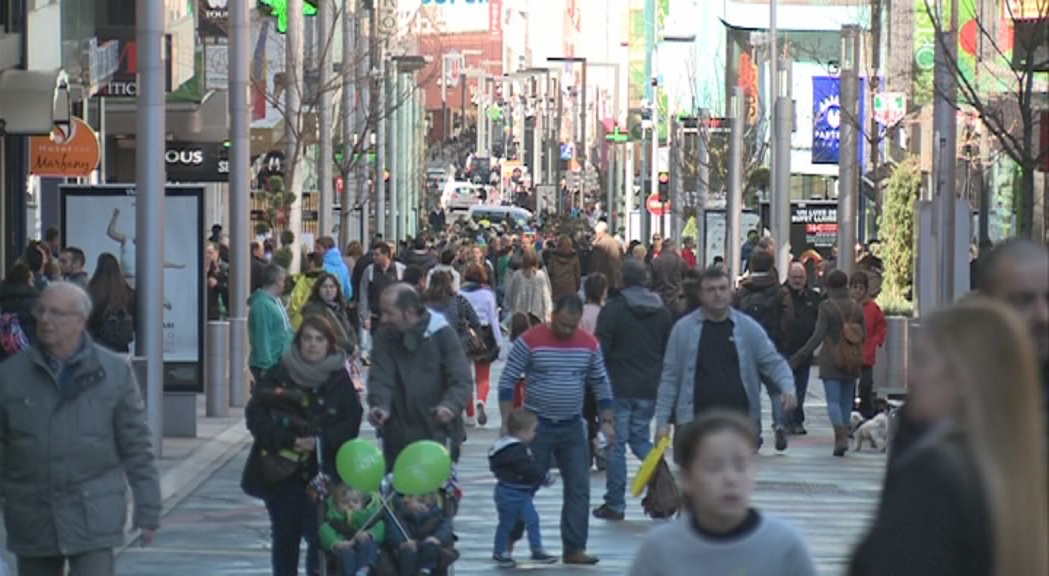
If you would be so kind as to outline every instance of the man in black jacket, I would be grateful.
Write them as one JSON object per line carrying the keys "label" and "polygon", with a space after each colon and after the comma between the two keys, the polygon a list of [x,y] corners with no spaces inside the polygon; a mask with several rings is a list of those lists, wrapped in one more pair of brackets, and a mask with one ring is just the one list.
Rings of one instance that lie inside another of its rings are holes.
{"label": "man in black jacket", "polygon": [[622,265],[622,289],[605,306],[599,314],[595,334],[601,345],[614,395],[615,437],[607,462],[605,503],[593,512],[596,519],[623,520],[625,512],[626,466],[626,448],[628,444],[637,459],[644,459],[652,449],[650,429],[666,346],[673,326],[670,312],[656,293],[646,288],[647,272],[645,264],[636,260],[626,260]]}
{"label": "man in black jacket", "polygon": [[[793,320],[787,329],[785,354],[790,357],[804,346],[815,330],[818,314],[819,305],[822,299],[818,292],[807,285],[807,272],[804,265],[799,262],[793,262],[790,266],[786,285],[793,304]],[[812,360],[811,356],[793,370],[797,402],[797,407],[787,415],[787,431],[791,434],[808,434],[803,425],[805,418],[803,406],[810,374]]]}

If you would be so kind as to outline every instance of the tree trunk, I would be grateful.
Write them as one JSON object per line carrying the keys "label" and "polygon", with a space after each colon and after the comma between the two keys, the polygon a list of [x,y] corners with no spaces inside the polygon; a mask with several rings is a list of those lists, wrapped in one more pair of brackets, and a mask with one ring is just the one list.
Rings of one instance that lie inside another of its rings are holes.
{"label": "tree trunk", "polygon": [[1021,168],[1021,210],[1019,216],[1020,218],[1018,232],[1018,237],[1029,239],[1035,239],[1034,234],[1035,182],[1035,166],[1033,162],[1025,162]]}

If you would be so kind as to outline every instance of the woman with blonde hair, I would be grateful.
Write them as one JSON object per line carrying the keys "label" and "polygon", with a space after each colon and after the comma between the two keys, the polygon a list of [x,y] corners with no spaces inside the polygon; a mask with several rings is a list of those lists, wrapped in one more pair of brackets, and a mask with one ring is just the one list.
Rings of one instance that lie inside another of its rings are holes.
{"label": "woman with blonde hair", "polygon": [[1037,374],[1036,357],[1022,324],[1007,307],[981,298],[974,298],[932,315],[924,322],[912,363],[909,405],[911,416],[930,427],[925,436],[890,462],[876,521],[852,558],[851,576],[1009,576],[1049,574],[1049,527],[1047,523],[1047,462],[1042,408],[1045,404]]}

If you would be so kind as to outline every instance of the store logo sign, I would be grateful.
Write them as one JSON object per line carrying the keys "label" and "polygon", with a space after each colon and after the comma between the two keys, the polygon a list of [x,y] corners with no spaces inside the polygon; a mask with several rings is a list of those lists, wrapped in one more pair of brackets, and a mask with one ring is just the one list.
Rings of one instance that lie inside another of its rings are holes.
{"label": "store logo sign", "polygon": [[177,182],[227,182],[229,172],[228,149],[221,143],[212,143],[180,142],[172,141],[167,143],[165,154],[165,162],[168,181]]}

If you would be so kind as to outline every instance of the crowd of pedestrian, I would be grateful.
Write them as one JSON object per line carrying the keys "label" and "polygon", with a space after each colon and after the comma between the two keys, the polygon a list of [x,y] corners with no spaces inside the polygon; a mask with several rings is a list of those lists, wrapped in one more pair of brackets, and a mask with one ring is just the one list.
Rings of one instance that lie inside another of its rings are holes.
{"label": "crowd of pedestrian", "polygon": [[[698,263],[691,239],[657,238],[628,247],[601,222],[592,227],[561,224],[532,231],[462,228],[433,231],[402,244],[377,238],[365,250],[358,242],[342,253],[331,238],[319,239],[294,276],[267,258],[264,245],[254,245],[248,327],[253,388],[245,419],[254,440],[242,480],[243,490],[264,502],[270,520],[274,576],[297,575],[302,541],[309,575],[325,561],[354,576],[380,573],[387,558],[401,574],[439,574],[454,558],[454,517],[439,494],[399,496],[389,504],[398,523],[374,523],[379,496],[337,486],[326,499],[315,499],[317,475],[339,478],[334,466],[338,447],[359,435],[365,418],[378,430],[388,468],[405,448],[420,439],[439,442],[457,462],[471,429],[488,425],[490,388],[495,385],[501,426],[499,438],[488,452],[498,523],[491,557],[500,567],[515,567],[514,543],[527,535],[530,562],[593,565],[600,560],[587,551],[590,519],[614,522],[626,519],[627,452],[643,461],[663,437],[671,438],[683,506],[678,519],[653,529],[642,545],[630,574],[815,574],[813,559],[801,532],[751,503],[762,435],[762,395],[771,400],[774,450],[788,451],[790,437],[813,433],[804,416],[810,368],[816,366],[834,436],[832,455],[847,456],[855,418],[873,421],[886,406],[875,394],[873,369],[886,336],[886,318],[877,303],[882,263],[863,251],[851,276],[833,266],[838,256],[802,253],[783,274],[775,268],[775,242],[758,236],[747,243],[746,275],[739,281],[726,275],[724,262]],[[1049,573],[1046,449],[1049,405],[1049,250],[1031,241],[1008,241],[981,257],[977,292],[924,318],[912,358],[907,402],[895,415],[900,430],[891,435],[884,490],[873,524],[850,558],[850,575],[1008,575]],[[0,485],[11,550],[18,556],[20,575],[53,574],[68,564],[75,574],[113,574],[113,548],[123,542],[125,485],[131,489],[143,542],[159,527],[159,488],[139,392],[126,359],[134,337],[136,298],[116,255],[102,254],[88,279],[82,252],[52,235],[31,246],[0,283]],[[228,251],[218,242],[206,244],[207,318],[222,318],[228,309]],[[563,490],[558,557],[544,545],[533,497],[555,481]],[[590,476],[593,467],[604,470],[606,485],[600,505],[591,509]],[[492,363],[507,358],[498,382],[492,383]],[[56,482],[52,462],[61,459],[62,477]]]}

